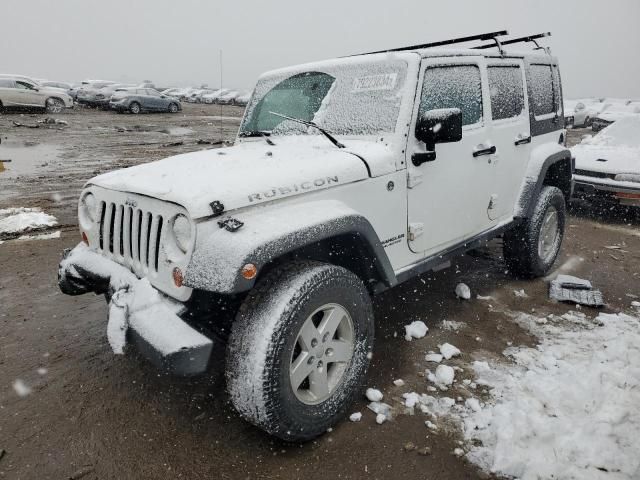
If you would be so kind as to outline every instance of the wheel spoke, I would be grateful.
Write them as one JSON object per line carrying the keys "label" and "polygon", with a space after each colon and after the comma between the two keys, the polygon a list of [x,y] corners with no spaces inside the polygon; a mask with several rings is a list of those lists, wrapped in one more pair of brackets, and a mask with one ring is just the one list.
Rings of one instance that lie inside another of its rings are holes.
{"label": "wheel spoke", "polygon": [[314,340],[318,341],[320,334],[315,326],[310,316],[305,322],[302,327],[299,334],[298,341],[302,349],[307,352],[311,351],[312,347],[312,341]]}
{"label": "wheel spoke", "polygon": [[326,368],[314,368],[311,372],[309,376],[310,392],[318,399],[326,397],[329,393],[328,377]]}
{"label": "wheel spoke", "polygon": [[348,362],[351,358],[352,354],[351,343],[346,341],[340,340],[333,340],[327,344],[327,349],[330,353],[327,354],[326,359],[327,363]]}
{"label": "wheel spoke", "polygon": [[315,367],[315,363],[310,365],[308,362],[309,354],[306,352],[302,352],[294,362],[292,363],[290,371],[290,377],[291,385],[294,390],[297,390],[302,382],[306,379]]}
{"label": "wheel spoke", "polygon": [[325,315],[318,329],[321,335],[329,334],[329,338],[333,338],[338,327],[343,319],[346,315],[346,312],[342,308],[338,307],[333,307],[325,313]]}

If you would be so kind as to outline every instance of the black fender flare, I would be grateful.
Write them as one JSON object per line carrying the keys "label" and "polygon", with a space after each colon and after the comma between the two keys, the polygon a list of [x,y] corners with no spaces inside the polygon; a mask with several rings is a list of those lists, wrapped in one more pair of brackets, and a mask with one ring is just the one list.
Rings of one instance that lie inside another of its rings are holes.
{"label": "black fender flare", "polygon": [[247,280],[241,276],[242,266],[253,263],[258,269],[258,276],[264,266],[283,256],[333,238],[348,236],[365,249],[375,271],[377,279],[388,287],[398,284],[393,268],[373,227],[365,217],[341,202],[332,200],[321,200],[287,205],[277,204],[236,213],[231,216],[245,225],[233,233],[217,223],[227,217],[213,218],[198,225],[196,247],[185,272],[184,283],[187,287],[223,294],[235,294],[250,290],[254,285],[255,279]]}
{"label": "black fender flare", "polygon": [[569,178],[568,191],[563,191],[567,202],[573,193],[573,174],[575,167],[575,160],[568,149],[562,149],[545,157],[537,170],[537,175],[527,175],[519,197],[518,210],[516,214],[516,218],[530,218],[535,207],[536,200],[545,184],[545,180],[549,171],[554,164],[562,165],[559,171]]}

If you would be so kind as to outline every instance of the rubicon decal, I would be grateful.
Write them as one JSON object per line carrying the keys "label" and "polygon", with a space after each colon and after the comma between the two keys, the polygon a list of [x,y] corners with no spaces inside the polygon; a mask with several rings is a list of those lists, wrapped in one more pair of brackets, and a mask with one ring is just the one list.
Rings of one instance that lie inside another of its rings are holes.
{"label": "rubicon decal", "polygon": [[312,190],[339,183],[339,179],[338,176],[330,176],[313,180],[312,180],[286,186],[274,187],[269,190],[248,195],[249,202],[254,202],[261,201],[279,196],[285,196],[294,193]]}

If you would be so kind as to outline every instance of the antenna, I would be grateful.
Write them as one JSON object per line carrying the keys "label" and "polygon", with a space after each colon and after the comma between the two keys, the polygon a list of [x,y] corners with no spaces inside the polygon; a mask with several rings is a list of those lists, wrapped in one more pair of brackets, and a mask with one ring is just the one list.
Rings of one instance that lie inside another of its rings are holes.
{"label": "antenna", "polygon": [[[223,64],[222,57],[223,53],[221,48],[219,51],[219,58],[220,80],[220,90],[222,90],[223,86]],[[220,141],[223,142],[223,138],[222,109],[222,105],[223,104],[219,103],[219,119],[220,137]]]}

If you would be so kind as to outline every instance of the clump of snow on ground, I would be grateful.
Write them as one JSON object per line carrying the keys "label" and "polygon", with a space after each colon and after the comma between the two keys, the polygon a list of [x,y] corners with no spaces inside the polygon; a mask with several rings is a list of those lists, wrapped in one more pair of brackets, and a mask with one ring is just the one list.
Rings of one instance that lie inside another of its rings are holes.
{"label": "clump of snow on ground", "polygon": [[372,402],[379,402],[383,399],[383,395],[381,391],[373,388],[368,388],[365,393],[367,399]]}
{"label": "clump of snow on ground", "polygon": [[637,438],[640,426],[640,320],[624,314],[601,314],[588,325],[572,322],[562,323],[562,316],[547,323],[519,315],[518,320],[540,334],[541,342],[537,348],[521,347],[505,351],[516,363],[510,366],[491,366],[486,362],[474,362],[473,367],[478,378],[478,384],[489,385],[493,400],[482,407],[474,402],[468,405],[470,413],[464,420],[464,435],[469,444],[467,458],[486,470],[523,480],[543,478],[578,478],[584,480],[608,478],[623,479],[638,478],[640,471],[640,443]]}
{"label": "clump of snow on ground", "polygon": [[398,387],[401,387],[405,385],[405,384],[404,380],[400,379],[397,379],[393,381],[393,384]]}
{"label": "clump of snow on ground", "polygon": [[461,351],[456,347],[448,343],[444,343],[439,347],[440,353],[444,358],[448,360],[449,359],[455,356],[457,356],[461,355]]}
{"label": "clump of snow on ground", "polygon": [[360,421],[362,417],[362,413],[360,412],[356,412],[352,414],[351,414],[349,418],[351,422],[358,422]]}
{"label": "clump of snow on ground", "polygon": [[457,297],[465,300],[469,300],[471,297],[471,293],[470,289],[467,285],[463,283],[459,283],[456,287],[455,289],[455,293]]}
{"label": "clump of snow on ground", "polygon": [[414,338],[418,339],[422,338],[426,335],[428,331],[428,327],[426,325],[423,321],[414,321],[410,324],[405,326],[405,339],[410,342]]}
{"label": "clump of snow on ground", "polygon": [[38,208],[21,208],[16,208],[0,209],[0,239],[5,238],[11,238],[23,233],[38,230],[56,225],[58,222],[54,216],[44,213]]}
{"label": "clump of snow on ground", "polygon": [[443,360],[443,355],[431,352],[425,356],[425,360],[428,362],[439,363]]}
{"label": "clump of snow on ground", "polygon": [[17,395],[21,397],[25,397],[32,393],[32,389],[21,379],[17,379],[12,383],[13,388]]}
{"label": "clump of snow on ground", "polygon": [[440,364],[436,369],[435,374],[429,372],[427,375],[428,380],[440,386],[448,386],[452,385],[454,380],[455,374],[455,370],[451,367],[447,365]]}

